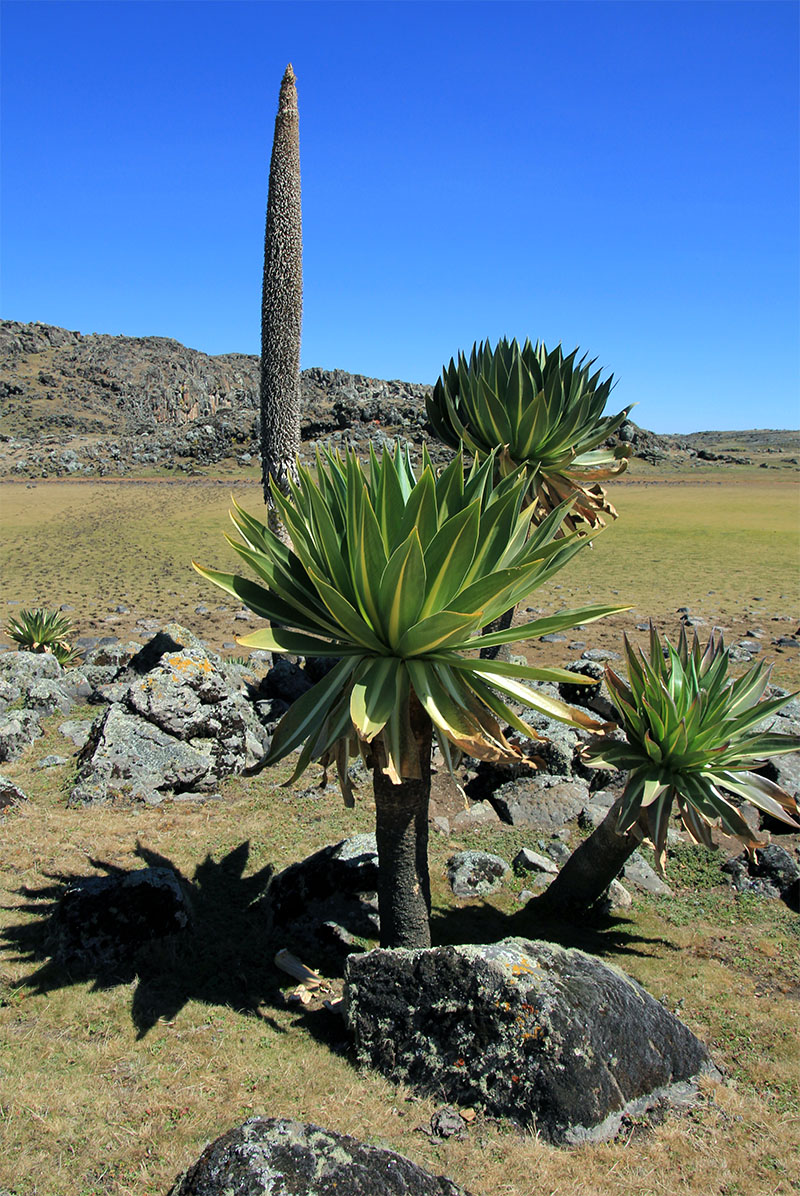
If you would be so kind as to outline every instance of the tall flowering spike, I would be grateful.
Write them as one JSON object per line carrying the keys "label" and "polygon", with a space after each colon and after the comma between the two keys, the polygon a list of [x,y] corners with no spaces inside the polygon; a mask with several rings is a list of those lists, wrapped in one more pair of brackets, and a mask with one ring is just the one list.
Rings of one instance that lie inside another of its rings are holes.
{"label": "tall flowering spike", "polygon": [[284,493],[288,491],[288,479],[295,473],[295,458],[300,446],[300,353],[302,310],[302,232],[298,110],[294,71],[289,63],[281,83],[270,168],[266,225],[262,301],[262,341],[260,391],[262,478],[266,503],[272,506],[269,481],[271,476]]}

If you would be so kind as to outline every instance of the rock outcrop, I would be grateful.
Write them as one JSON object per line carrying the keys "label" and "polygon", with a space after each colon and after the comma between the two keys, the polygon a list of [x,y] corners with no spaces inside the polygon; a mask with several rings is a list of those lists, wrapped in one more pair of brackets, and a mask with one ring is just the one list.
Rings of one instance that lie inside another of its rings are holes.
{"label": "rock outcrop", "polygon": [[[0,320],[0,474],[29,478],[92,475],[115,476],[150,468],[193,472],[195,468],[232,458],[244,467],[259,462],[259,358],[235,352],[212,357],[165,337],[132,337],[82,333],[39,323],[26,324]],[[371,378],[341,370],[328,371],[315,367],[301,373],[302,437],[306,454],[312,452],[318,440],[333,447],[346,441],[357,446],[380,445],[397,434],[420,444],[425,439],[435,459],[443,450],[426,432],[425,398],[429,385]],[[698,455],[683,439],[659,437],[629,422],[621,430],[634,446],[635,455],[655,462],[676,455],[683,459]]]}
{"label": "rock outcrop", "polygon": [[438,1093],[451,1102],[484,1106],[490,1114],[510,1118],[559,1144],[612,1138],[624,1116],[643,1112],[661,1102],[687,1099],[695,1076],[715,1071],[705,1048],[686,1026],[624,973],[582,952],[539,941],[509,939],[493,945],[443,947],[420,951],[378,950],[348,958],[345,979],[346,1015],[359,1062],[427,1093]]}
{"label": "rock outcrop", "polygon": [[198,1162],[180,1177],[170,1191],[169,1196],[254,1196],[470,1196],[465,1190],[446,1178],[434,1175],[395,1152],[364,1144],[352,1137],[293,1120],[252,1118],[219,1138],[205,1149]]}
{"label": "rock outcrop", "polygon": [[97,804],[120,796],[155,804],[175,794],[206,795],[217,787],[221,779],[257,762],[267,748],[267,738],[238,670],[207,651],[191,631],[170,623],[97,689],[98,698],[110,704],[96,720],[78,757],[78,774],[70,798],[72,804]]}

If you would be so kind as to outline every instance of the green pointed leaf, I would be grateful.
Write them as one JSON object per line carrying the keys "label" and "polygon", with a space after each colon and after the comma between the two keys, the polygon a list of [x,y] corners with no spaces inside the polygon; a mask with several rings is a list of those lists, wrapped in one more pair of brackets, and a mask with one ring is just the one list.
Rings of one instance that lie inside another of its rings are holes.
{"label": "green pointed leaf", "polygon": [[422,615],[428,615],[445,609],[451,600],[458,592],[475,554],[480,525],[479,507],[475,503],[445,521],[429,544],[425,555],[426,591],[421,609]]}
{"label": "green pointed leaf", "polygon": [[392,649],[398,649],[404,633],[417,622],[422,609],[426,585],[426,569],[418,533],[414,528],[388,561],[380,579],[378,601],[387,642]]}
{"label": "green pointed leaf", "polygon": [[341,697],[344,687],[348,685],[352,674],[358,663],[359,657],[351,657],[341,661],[320,681],[296,700],[278,724],[264,766],[269,766],[281,760],[310,736],[318,731],[320,725],[329,714],[334,703]]}
{"label": "green pointed leaf", "polygon": [[397,648],[397,655],[407,659],[412,657],[427,656],[455,646],[467,643],[471,632],[480,625],[480,613],[464,613],[456,611],[445,610],[424,618],[408,630],[402,637]]}
{"label": "green pointed leaf", "polygon": [[396,702],[398,670],[402,667],[402,662],[394,657],[383,657],[364,662],[355,675],[350,698],[350,717],[360,736],[368,741],[381,731],[391,716]]}

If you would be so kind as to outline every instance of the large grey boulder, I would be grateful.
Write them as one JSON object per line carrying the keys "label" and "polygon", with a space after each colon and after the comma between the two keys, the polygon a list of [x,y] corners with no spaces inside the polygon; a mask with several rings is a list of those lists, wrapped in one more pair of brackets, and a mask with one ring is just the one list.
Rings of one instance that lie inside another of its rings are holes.
{"label": "large grey boulder", "polygon": [[377,950],[347,959],[344,1008],[359,1062],[425,1092],[467,1105],[482,1104],[491,1114],[510,1118],[558,1144],[611,1138],[625,1116],[642,1112],[660,1102],[685,1098],[691,1087],[686,1084],[702,1072],[715,1072],[705,1048],[686,1026],[624,973],[583,952],[539,941],[512,939],[486,946],[451,946],[419,951]]}
{"label": "large grey boulder", "polygon": [[34,711],[26,709],[19,709],[12,712],[8,712],[0,716],[0,762],[16,760],[33,741],[42,734],[38,716]]}
{"label": "large grey boulder", "polygon": [[125,796],[155,805],[175,792],[212,790],[216,783],[211,754],[179,740],[139,716],[131,714],[118,705],[112,705],[94,723],[85,747],[79,752],[76,782],[69,799],[71,805],[92,805]]}
{"label": "large grey boulder", "polygon": [[132,644],[123,646],[118,654],[100,655],[97,660],[118,659],[123,662],[119,668],[98,663],[93,669],[114,668],[112,679],[99,685],[96,694],[108,703],[80,753],[78,775],[70,799],[73,804],[94,804],[122,795],[154,804],[169,796],[212,792],[222,779],[258,762],[266,750],[268,737],[248,696],[247,673],[236,666],[227,666],[189,631],[175,624],[169,624],[131,656]]}
{"label": "large grey boulder", "polygon": [[553,831],[578,818],[584,808],[589,804],[590,796],[587,784],[575,778],[559,777],[538,774],[509,781],[487,795],[502,820],[513,825],[526,825],[545,831]]}
{"label": "large grey boulder", "polygon": [[252,706],[241,692],[233,692],[227,679],[202,649],[191,648],[183,651],[164,654],[159,663],[143,677],[130,685],[124,700],[131,710],[165,732],[210,754],[214,761],[213,770],[218,780],[258,761],[264,751],[264,734]]}
{"label": "large grey boulder", "polygon": [[365,1144],[352,1137],[293,1120],[252,1118],[219,1138],[205,1149],[199,1160],[180,1177],[170,1190],[169,1196],[470,1196],[465,1190],[444,1177],[434,1175],[395,1152]]}
{"label": "large grey boulder", "polygon": [[16,687],[25,695],[33,685],[40,680],[57,680],[63,677],[64,671],[58,660],[50,653],[39,653],[24,651],[13,651],[0,654],[0,673],[8,683]]}

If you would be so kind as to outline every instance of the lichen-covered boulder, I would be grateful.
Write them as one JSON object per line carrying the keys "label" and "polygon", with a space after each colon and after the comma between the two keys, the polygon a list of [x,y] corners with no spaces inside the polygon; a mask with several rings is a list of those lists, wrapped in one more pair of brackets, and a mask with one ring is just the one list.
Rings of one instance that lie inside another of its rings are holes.
{"label": "lichen-covered boulder", "polygon": [[[70,798],[71,804],[94,804],[123,796],[155,804],[169,796],[208,793],[216,789],[222,779],[256,763],[265,752],[269,739],[247,695],[247,681],[234,666],[225,666],[218,656],[208,652],[194,634],[170,623],[115,671],[112,681],[98,686],[97,694],[110,705],[96,722],[80,754],[78,774]],[[122,661],[135,645],[131,644],[119,655]]]}
{"label": "lichen-covered boulder", "polygon": [[588,785],[576,778],[560,777],[538,774],[531,777],[522,777],[507,782],[487,795],[502,820],[513,825],[524,825],[551,832],[578,818],[590,799]]}
{"label": "lichen-covered boulder", "polygon": [[347,954],[352,947],[352,936],[379,938],[379,924],[377,908],[378,862],[376,839],[373,833],[357,835],[325,847],[302,860],[290,865],[272,878],[268,892],[269,906],[273,927],[290,930],[293,939],[318,941],[329,947],[341,946]]}
{"label": "lichen-covered boulder", "polygon": [[68,801],[73,805],[92,805],[122,797],[128,797],[156,805],[166,796],[180,792],[212,789],[215,784],[212,755],[192,745],[183,743],[141,717],[129,713],[118,705],[108,707],[93,726],[88,739],[78,756],[79,765],[75,784]]}
{"label": "lichen-covered boulder", "polygon": [[446,1178],[437,1177],[395,1152],[364,1144],[352,1137],[293,1120],[252,1118],[219,1138],[205,1149],[198,1162],[181,1176],[171,1188],[169,1196],[470,1196],[465,1190]]}
{"label": "lichen-covered boulder", "polygon": [[0,715],[0,762],[16,760],[33,741],[42,734],[38,716],[34,711],[26,709],[20,709]]}
{"label": "lichen-covered boulder", "polygon": [[508,863],[500,857],[492,853],[471,850],[456,853],[448,859],[447,874],[454,895],[461,898],[484,896],[497,890],[505,878],[511,875],[511,869]]}
{"label": "lichen-covered boulder", "polygon": [[555,1144],[612,1138],[625,1114],[639,1113],[660,1102],[686,1097],[689,1082],[701,1072],[715,1072],[705,1047],[684,1024],[624,973],[583,952],[539,941],[511,939],[492,945],[444,947],[418,951],[378,950],[348,958],[345,976],[345,1010],[359,1062],[425,1092],[467,1105],[481,1104],[490,1112],[532,1128]]}

